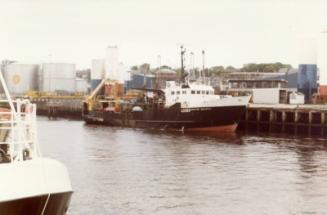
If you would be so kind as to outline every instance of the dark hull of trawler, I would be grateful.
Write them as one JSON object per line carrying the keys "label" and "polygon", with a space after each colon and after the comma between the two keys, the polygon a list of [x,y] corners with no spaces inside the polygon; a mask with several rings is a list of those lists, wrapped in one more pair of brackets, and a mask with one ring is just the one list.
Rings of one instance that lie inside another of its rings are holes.
{"label": "dark hull of trawler", "polygon": [[62,193],[58,193],[41,195],[30,197],[21,198],[8,201],[4,201],[0,202],[0,213],[7,215],[62,215],[66,214],[72,194],[72,192],[64,192]]}
{"label": "dark hull of trawler", "polygon": [[146,128],[165,129],[198,132],[235,132],[235,131],[240,120],[246,109],[246,105],[238,106],[205,107],[195,108],[184,108],[183,110],[178,102],[173,107],[160,109],[154,107],[150,107],[138,112],[123,112],[119,113],[111,111],[97,111],[91,112],[84,116],[85,121],[89,123],[99,123],[114,126],[120,126]]}

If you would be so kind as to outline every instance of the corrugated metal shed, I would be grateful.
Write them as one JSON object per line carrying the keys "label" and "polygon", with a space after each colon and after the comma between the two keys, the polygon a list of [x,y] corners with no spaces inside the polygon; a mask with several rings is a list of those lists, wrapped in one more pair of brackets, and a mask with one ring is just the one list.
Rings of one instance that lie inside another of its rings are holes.
{"label": "corrugated metal shed", "polygon": [[153,89],[153,88],[155,77],[154,75],[147,75],[135,73],[133,74],[132,72],[131,76],[131,80],[125,82],[125,89],[128,90],[134,88],[144,88],[144,87],[148,89]]}

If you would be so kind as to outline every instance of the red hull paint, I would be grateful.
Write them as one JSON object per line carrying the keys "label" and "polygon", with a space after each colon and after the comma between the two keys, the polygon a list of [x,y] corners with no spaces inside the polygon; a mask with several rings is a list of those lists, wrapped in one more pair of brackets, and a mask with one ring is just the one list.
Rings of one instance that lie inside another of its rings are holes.
{"label": "red hull paint", "polygon": [[236,131],[237,125],[238,124],[232,124],[234,125],[217,126],[204,127],[198,128],[190,128],[184,130],[187,132],[189,131],[194,132],[207,132],[214,133],[212,132],[229,133],[234,133]]}
{"label": "red hull paint", "polygon": [[319,88],[319,94],[323,96],[326,96],[327,94],[327,85],[320,85]]}

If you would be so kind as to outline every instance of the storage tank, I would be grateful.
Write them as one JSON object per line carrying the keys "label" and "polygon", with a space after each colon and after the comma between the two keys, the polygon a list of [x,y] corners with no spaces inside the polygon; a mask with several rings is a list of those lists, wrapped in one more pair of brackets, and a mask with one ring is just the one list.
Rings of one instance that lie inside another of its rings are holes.
{"label": "storage tank", "polygon": [[318,85],[317,82],[317,65],[315,64],[301,64],[299,65],[298,74],[298,79],[297,83],[298,83],[297,87],[298,91],[304,94],[306,102],[307,101],[309,101],[312,95],[313,94],[317,92]]}
{"label": "storage tank", "polygon": [[317,91],[318,86],[317,79],[317,39],[313,37],[303,37],[300,41],[298,49],[298,54],[299,58],[298,60],[299,64],[298,66],[297,87],[298,91],[304,94],[306,102],[310,101],[312,94],[316,93]]}
{"label": "storage tank", "polygon": [[91,90],[94,90],[98,85],[104,77],[105,75],[105,59],[95,59],[93,60],[92,61],[91,79]]}
{"label": "storage tank", "polygon": [[115,80],[120,80],[119,67],[120,67],[119,64],[118,47],[116,46],[109,46],[107,49],[106,53],[105,66],[105,77],[106,79]]}
{"label": "storage tank", "polygon": [[92,80],[96,80],[96,79],[100,80],[104,78],[105,70],[105,59],[96,59],[92,60],[91,79]]}
{"label": "storage tank", "polygon": [[322,96],[327,96],[327,31],[323,31],[325,32],[320,33],[318,39],[318,52],[317,63],[319,71],[320,80],[319,81],[319,94]]}
{"label": "storage tank", "polygon": [[119,63],[119,80],[118,78],[119,83],[125,83],[126,81],[130,81],[131,79],[131,75],[129,70],[127,66],[122,63]]}
{"label": "storage tank", "polygon": [[67,63],[46,63],[42,64],[42,69],[40,77],[40,90],[44,92],[56,92],[60,91],[70,93],[74,93],[76,89],[76,68],[75,64]]}
{"label": "storage tank", "polygon": [[34,91],[38,90],[38,77],[39,65],[35,64],[20,64],[16,63],[14,64],[10,64],[5,66],[4,71],[4,78],[7,84],[8,89],[11,94],[16,95],[22,95],[26,93],[26,92],[30,90]]}
{"label": "storage tank", "polygon": [[84,79],[78,78],[80,79],[76,79],[76,92],[78,93],[82,93],[84,94],[89,92],[90,86],[88,81]]}

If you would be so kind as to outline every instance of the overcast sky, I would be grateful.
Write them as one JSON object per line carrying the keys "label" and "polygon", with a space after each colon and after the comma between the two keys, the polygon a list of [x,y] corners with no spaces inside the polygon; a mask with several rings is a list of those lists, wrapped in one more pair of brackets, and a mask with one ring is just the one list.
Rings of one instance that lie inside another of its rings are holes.
{"label": "overcast sky", "polygon": [[327,29],[327,1],[321,0],[115,0],[0,0],[0,60],[11,59],[23,62],[36,63],[49,62],[71,62],[76,63],[78,68],[86,68],[91,67],[91,60],[95,58],[104,58],[107,45],[119,45],[120,60],[129,66],[148,62],[154,67],[158,65],[158,55],[160,55],[162,63],[174,66],[179,66],[179,46],[183,43],[187,50],[195,52],[195,62],[196,66],[201,66],[201,49],[206,50],[206,66],[221,65],[231,65],[239,67],[245,63],[253,62],[257,63],[278,61],[297,65],[297,50],[299,38],[305,35],[313,35]]}

